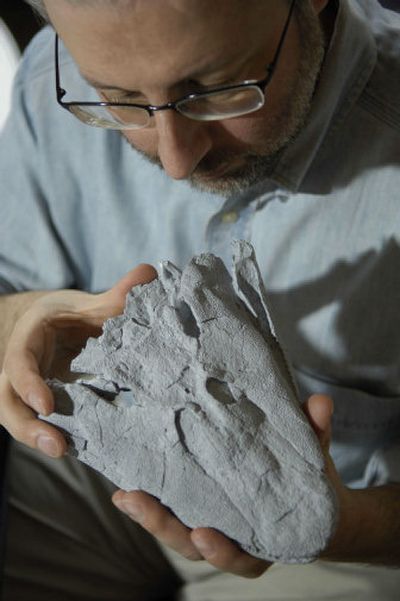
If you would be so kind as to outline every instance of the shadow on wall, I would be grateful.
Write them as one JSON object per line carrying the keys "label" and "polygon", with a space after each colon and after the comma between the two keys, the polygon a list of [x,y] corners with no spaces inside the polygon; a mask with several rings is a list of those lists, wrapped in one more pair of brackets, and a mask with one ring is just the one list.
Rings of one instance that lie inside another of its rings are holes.
{"label": "shadow on wall", "polygon": [[[398,283],[400,268],[400,247],[397,240],[390,238],[385,242],[380,250],[370,249],[353,262],[339,261],[324,275],[281,293],[270,290],[268,295],[277,315],[285,316],[279,319],[282,338],[290,351],[290,357],[294,364],[316,374],[322,373],[333,381],[340,381],[347,386],[367,391],[372,394],[387,396],[395,395],[400,386],[400,339],[398,333],[400,329],[400,293]],[[334,332],[335,346],[340,349],[340,353],[332,352],[332,332]],[[307,328],[306,320],[314,325]]]}

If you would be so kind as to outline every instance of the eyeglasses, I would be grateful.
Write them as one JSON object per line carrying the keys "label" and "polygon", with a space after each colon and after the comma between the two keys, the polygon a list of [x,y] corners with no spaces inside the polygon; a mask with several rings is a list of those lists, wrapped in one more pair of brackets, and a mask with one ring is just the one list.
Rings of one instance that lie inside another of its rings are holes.
{"label": "eyeglasses", "polygon": [[127,102],[115,102],[101,101],[97,102],[63,101],[66,91],[61,86],[59,59],[59,39],[57,33],[55,37],[55,69],[57,102],[62,107],[70,112],[85,124],[108,129],[123,130],[133,130],[148,127],[155,112],[166,110],[174,110],[188,118],[198,121],[215,121],[239,117],[259,110],[265,103],[265,91],[275,71],[287,33],[295,5],[297,0],[292,0],[288,16],[272,62],[268,65],[266,77],[260,80],[247,80],[240,83],[214,88],[202,93],[192,93],[184,96],[176,101],[157,106],[136,104]]}

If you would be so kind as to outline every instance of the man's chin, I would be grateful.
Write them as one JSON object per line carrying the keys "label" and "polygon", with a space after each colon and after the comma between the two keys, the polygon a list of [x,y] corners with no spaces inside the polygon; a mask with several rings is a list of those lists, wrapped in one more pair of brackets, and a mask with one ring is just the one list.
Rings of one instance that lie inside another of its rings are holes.
{"label": "man's chin", "polygon": [[240,182],[243,178],[245,166],[235,169],[226,165],[208,171],[200,168],[195,170],[188,179],[188,182],[195,188],[202,191],[220,194],[229,194],[241,187]]}
{"label": "man's chin", "polygon": [[201,168],[201,166],[195,170],[188,180],[193,187],[202,191],[228,196],[241,193],[271,176],[274,168],[282,152],[278,152],[269,156],[259,155],[252,155],[238,158],[230,163],[213,170],[208,171]]}
{"label": "man's chin", "polygon": [[227,196],[244,190],[250,186],[251,184],[246,176],[235,174],[218,175],[201,173],[194,172],[187,180],[193,188],[202,191]]}

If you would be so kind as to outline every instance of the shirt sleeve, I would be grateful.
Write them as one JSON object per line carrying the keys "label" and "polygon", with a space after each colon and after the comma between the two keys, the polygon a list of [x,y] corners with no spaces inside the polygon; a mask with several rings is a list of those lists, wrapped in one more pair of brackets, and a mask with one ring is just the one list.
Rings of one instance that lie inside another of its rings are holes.
{"label": "shirt sleeve", "polygon": [[[73,270],[61,239],[60,234],[54,226],[48,201],[52,192],[48,184],[48,174],[50,167],[42,154],[41,137],[36,117],[40,111],[46,111],[45,103],[41,108],[40,95],[40,86],[32,85],[32,59],[38,46],[34,42],[23,59],[15,80],[10,114],[0,134],[0,294],[8,294],[26,290],[55,289],[74,286],[75,282]],[[37,89],[36,93],[27,93],[27,88],[31,91]]]}

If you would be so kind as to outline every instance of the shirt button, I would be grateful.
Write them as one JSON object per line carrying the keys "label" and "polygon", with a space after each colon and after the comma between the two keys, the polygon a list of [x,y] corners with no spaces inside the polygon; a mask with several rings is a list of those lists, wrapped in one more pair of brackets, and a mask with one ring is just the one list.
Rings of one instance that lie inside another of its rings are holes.
{"label": "shirt button", "polygon": [[230,211],[223,214],[221,219],[224,224],[232,224],[237,222],[238,218],[238,213],[235,211]]}

